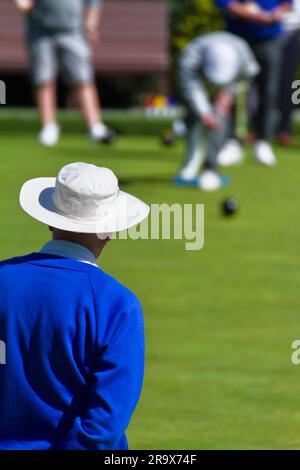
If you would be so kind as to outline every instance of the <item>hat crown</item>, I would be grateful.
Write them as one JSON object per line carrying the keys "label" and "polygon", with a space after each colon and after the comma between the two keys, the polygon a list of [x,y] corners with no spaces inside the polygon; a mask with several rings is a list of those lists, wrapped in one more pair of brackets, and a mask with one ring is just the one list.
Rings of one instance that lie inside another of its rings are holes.
{"label": "hat crown", "polygon": [[96,166],[92,164],[88,164],[79,162],[67,165],[60,170],[56,179],[55,190],[53,196],[53,201],[58,210],[65,215],[75,218],[97,217],[104,208],[108,208],[110,204],[114,202],[117,197],[119,192],[118,179],[110,169]]}

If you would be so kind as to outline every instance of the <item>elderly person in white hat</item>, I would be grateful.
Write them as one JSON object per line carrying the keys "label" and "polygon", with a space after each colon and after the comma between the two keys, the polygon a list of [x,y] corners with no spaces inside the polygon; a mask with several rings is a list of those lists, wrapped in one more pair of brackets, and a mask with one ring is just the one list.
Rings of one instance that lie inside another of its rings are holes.
{"label": "elderly person in white hat", "polygon": [[1,340],[6,342],[7,364],[0,366],[0,450],[125,450],[127,446],[125,431],[138,401],[142,385],[144,365],[144,338],[142,308],[135,295],[97,266],[96,260],[113,233],[132,227],[147,217],[150,208],[137,198],[119,190],[117,177],[110,170],[83,163],[76,163],[64,166],[56,178],[39,178],[25,182],[20,194],[21,207],[32,217],[49,226],[53,237],[39,252],[0,262],[0,324]]}
{"label": "elderly person in white hat", "polygon": [[[225,182],[218,173],[217,157],[229,136],[230,128],[230,112],[235,100],[235,96],[239,88],[239,83],[244,80],[248,81],[258,73],[259,67],[249,46],[240,38],[226,32],[218,32],[201,36],[192,41],[183,51],[179,67],[179,84],[187,109],[186,124],[187,154],[183,165],[174,182],[179,185],[197,185],[204,190],[211,191],[220,188]],[[230,162],[222,162],[226,165],[236,163],[242,159],[241,149],[234,149],[230,154]],[[199,147],[199,142],[201,134],[201,130],[205,132],[207,144],[207,153],[205,158]],[[198,176],[203,163],[206,159],[204,171]]]}

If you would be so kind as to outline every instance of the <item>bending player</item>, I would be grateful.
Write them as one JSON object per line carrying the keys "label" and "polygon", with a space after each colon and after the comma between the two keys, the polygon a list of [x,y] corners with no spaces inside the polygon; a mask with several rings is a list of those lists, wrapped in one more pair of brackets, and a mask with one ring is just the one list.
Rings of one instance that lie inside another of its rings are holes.
{"label": "bending player", "polygon": [[[247,44],[241,39],[227,32],[217,32],[198,37],[189,44],[183,52],[180,62],[179,71],[179,82],[181,90],[187,109],[186,120],[187,132],[186,136],[187,148],[187,154],[182,168],[175,179],[175,183],[181,185],[197,185],[205,190],[215,190],[223,186],[224,181],[218,173],[217,162],[217,157],[228,136],[230,127],[230,111],[235,101],[235,97],[241,81],[248,80],[255,76],[259,71],[259,66]],[[199,147],[201,133],[206,135],[206,154],[202,153]],[[203,170],[199,177],[199,171],[204,163]]]}

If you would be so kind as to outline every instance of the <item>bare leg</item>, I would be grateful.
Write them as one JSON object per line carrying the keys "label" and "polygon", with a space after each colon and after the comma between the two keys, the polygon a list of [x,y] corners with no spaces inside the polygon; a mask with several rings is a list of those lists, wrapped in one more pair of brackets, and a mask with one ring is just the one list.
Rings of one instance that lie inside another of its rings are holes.
{"label": "bare leg", "polygon": [[88,83],[77,86],[75,91],[76,91],[77,96],[83,115],[86,124],[89,128],[98,123],[102,121],[100,102],[95,84],[93,83]]}
{"label": "bare leg", "polygon": [[52,82],[37,87],[36,93],[38,109],[39,109],[40,119],[43,126],[47,125],[47,124],[56,122],[56,86],[54,82]]}

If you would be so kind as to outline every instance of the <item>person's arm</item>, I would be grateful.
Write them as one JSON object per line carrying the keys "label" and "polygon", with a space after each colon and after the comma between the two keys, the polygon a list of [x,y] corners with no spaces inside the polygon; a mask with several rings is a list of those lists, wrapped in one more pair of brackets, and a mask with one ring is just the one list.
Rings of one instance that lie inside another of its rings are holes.
{"label": "person's arm", "polygon": [[250,21],[263,24],[270,24],[274,21],[273,17],[272,12],[264,10],[257,5],[253,2],[251,6],[249,3],[241,3],[237,0],[215,0],[215,5],[219,8],[223,9],[231,15],[236,17],[241,20]]}
{"label": "person's arm", "polygon": [[286,0],[273,10],[272,15],[274,21],[282,21],[286,13],[288,13],[292,8],[292,2]]}
{"label": "person's arm", "polygon": [[246,79],[247,81],[257,76],[260,71],[260,66],[257,61],[250,47],[246,41],[240,38],[235,38],[236,46],[238,49],[241,62],[241,79]]}
{"label": "person's arm", "polygon": [[216,97],[214,101],[215,108],[217,111],[217,113],[223,117],[227,117],[228,116],[233,105],[235,100],[234,101],[234,96],[230,88],[222,88],[224,89],[220,90]]}
{"label": "person's arm", "polygon": [[30,13],[34,6],[34,0],[13,0],[14,3],[17,8],[21,13],[26,14]]}
{"label": "person's arm", "polygon": [[201,78],[200,71],[201,51],[197,46],[192,44],[184,52],[181,59],[179,69],[179,83],[182,95],[196,115],[198,115],[203,125],[213,130],[218,130],[218,120],[214,113],[212,104],[210,100],[204,84]]}
{"label": "person's arm", "polygon": [[111,310],[122,309],[118,312],[112,311],[110,317],[105,324],[101,324],[101,329],[104,336],[104,342],[99,346],[98,358],[90,375],[85,396],[87,397],[85,411],[76,417],[71,430],[54,449],[61,450],[109,450],[116,449],[128,425],[139,398],[142,386],[144,369],[144,337],[143,314],[140,304],[136,299],[123,309],[118,304]]}
{"label": "person's arm", "polygon": [[209,99],[208,94],[202,82],[198,72],[197,76],[190,76],[186,75],[187,80],[185,84],[182,88],[183,95],[196,115],[198,115],[203,125],[213,130],[218,130],[219,124],[217,117],[214,113],[212,105]]}
{"label": "person's arm", "polygon": [[102,13],[102,0],[85,0],[86,9],[85,14],[84,27],[87,38],[90,42],[94,42],[98,41],[99,37],[99,31]]}

